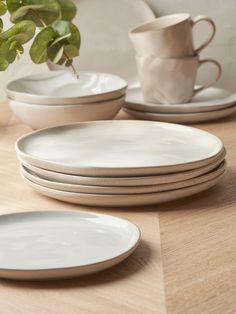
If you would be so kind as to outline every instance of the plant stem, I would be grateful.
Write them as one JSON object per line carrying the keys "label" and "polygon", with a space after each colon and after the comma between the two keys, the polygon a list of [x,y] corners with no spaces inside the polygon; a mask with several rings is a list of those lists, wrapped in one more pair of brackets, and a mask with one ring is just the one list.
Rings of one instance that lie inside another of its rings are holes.
{"label": "plant stem", "polygon": [[[37,11],[33,10],[31,10],[31,11],[36,18],[39,19],[39,20],[43,26],[43,27],[47,27],[46,23],[43,20],[40,16]],[[78,78],[79,78],[79,75],[76,70],[73,64],[71,64],[71,67],[75,76]],[[64,57],[68,60],[70,60],[66,53],[64,51],[63,53]]]}
{"label": "plant stem", "polygon": [[[79,75],[76,70],[72,62],[71,67],[72,69],[74,74],[77,78],[78,79],[79,79]],[[64,57],[68,60],[69,60],[69,58],[65,52],[63,52]]]}

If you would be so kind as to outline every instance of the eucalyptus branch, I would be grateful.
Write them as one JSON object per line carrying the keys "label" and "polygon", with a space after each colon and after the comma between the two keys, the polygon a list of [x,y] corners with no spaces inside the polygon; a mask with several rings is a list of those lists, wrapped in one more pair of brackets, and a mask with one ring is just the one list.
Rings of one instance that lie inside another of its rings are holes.
{"label": "eucalyptus branch", "polygon": [[[69,66],[72,68],[74,74],[78,79],[79,77],[79,75],[76,70],[73,64],[73,63]],[[69,61],[71,59],[67,56],[66,52],[63,52],[63,56]]]}
{"label": "eucalyptus branch", "polygon": [[[79,55],[80,41],[80,34],[78,28],[71,22],[76,14],[76,6],[72,0],[26,0],[22,1],[10,0],[0,0],[0,16],[4,15],[8,11],[11,17],[11,22],[16,24],[4,33],[3,28],[3,23],[0,17],[0,70],[6,69],[18,56],[24,52],[23,45],[32,39],[34,39],[30,49],[30,55],[33,62],[37,64],[44,63],[51,59],[54,63],[71,67],[75,75],[78,75],[73,64],[73,59]],[[40,27],[40,31],[36,34],[36,27]]]}

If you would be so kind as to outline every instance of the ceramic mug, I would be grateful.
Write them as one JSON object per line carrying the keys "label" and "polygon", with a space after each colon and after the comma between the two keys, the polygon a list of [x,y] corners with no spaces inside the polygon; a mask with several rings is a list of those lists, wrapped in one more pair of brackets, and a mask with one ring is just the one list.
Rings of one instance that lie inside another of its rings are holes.
{"label": "ceramic mug", "polygon": [[[209,18],[205,16],[198,16],[193,19],[192,20],[190,14],[182,13],[162,17],[141,25],[130,31],[129,35],[132,42],[138,55],[144,55],[155,56],[161,58],[183,57],[196,55],[202,50],[209,45],[215,35],[216,29],[214,22]],[[212,31],[209,38],[201,45],[198,48],[194,49],[192,28],[199,22],[206,22],[210,24]]]}
{"label": "ceramic mug", "polygon": [[[221,67],[219,63],[213,59],[199,60],[198,56],[179,58],[174,58],[164,59],[153,57],[143,57],[137,56],[136,58],[139,76],[143,94],[145,101],[153,103],[160,103],[177,104],[190,102],[193,96],[194,96],[201,91],[215,84],[221,76]],[[197,72],[200,66],[205,64],[212,64],[216,66],[217,70],[217,74],[215,79],[205,85],[199,87],[195,87]]]}

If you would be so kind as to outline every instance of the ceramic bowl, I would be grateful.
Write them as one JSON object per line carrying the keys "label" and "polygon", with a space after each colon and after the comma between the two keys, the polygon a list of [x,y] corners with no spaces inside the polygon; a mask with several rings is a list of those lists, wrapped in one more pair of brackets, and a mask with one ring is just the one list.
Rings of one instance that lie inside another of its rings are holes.
{"label": "ceramic bowl", "polygon": [[22,121],[34,129],[38,129],[60,125],[68,124],[76,122],[99,120],[110,120],[114,118],[121,108],[124,103],[124,97],[120,97],[120,98],[108,101],[103,102],[91,103],[75,105],[53,105],[49,106],[34,104],[30,104],[8,99],[10,107],[16,116]]}
{"label": "ceramic bowl", "polygon": [[78,80],[72,73],[64,71],[52,71],[46,73],[28,76],[20,79],[15,80],[8,84],[6,90],[8,97],[14,100],[31,104],[51,105],[55,104],[59,105],[76,104],[82,104],[94,102],[111,100],[122,96],[125,94],[127,86],[127,82],[118,76],[106,73],[92,72],[80,72]]}

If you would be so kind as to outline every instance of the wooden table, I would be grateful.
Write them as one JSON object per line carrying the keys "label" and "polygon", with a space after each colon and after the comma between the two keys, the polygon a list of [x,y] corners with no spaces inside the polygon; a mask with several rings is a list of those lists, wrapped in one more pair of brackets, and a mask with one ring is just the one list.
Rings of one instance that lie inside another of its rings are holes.
{"label": "wooden table", "polygon": [[[68,281],[35,283],[0,280],[0,314],[7,314],[109,314],[163,314],[167,313],[200,314],[206,313],[225,314],[236,313],[236,291],[235,287],[236,277],[236,125],[236,116],[210,124],[198,125],[199,128],[212,132],[221,138],[224,142],[228,152],[228,173],[224,180],[214,188],[196,196],[166,204],[154,206],[136,208],[108,209],[91,208],[63,203],[43,196],[35,192],[22,181],[18,171],[18,164],[14,150],[14,143],[18,137],[30,131],[30,128],[18,122],[3,103],[0,107],[0,181],[1,179],[0,214],[20,211],[41,210],[64,210],[68,209],[92,211],[111,214],[128,219],[139,225],[142,232],[142,242],[136,252],[128,259],[116,267],[89,277],[80,278]],[[119,118],[129,118],[123,114]]]}

